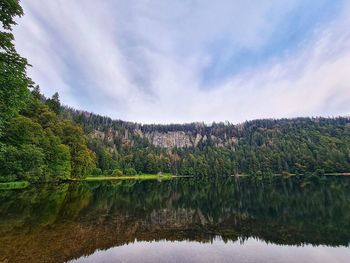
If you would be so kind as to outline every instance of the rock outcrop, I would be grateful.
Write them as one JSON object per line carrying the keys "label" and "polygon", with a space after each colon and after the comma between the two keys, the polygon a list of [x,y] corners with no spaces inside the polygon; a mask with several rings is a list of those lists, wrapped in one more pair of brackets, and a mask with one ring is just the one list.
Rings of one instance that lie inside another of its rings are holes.
{"label": "rock outcrop", "polygon": [[181,148],[192,147],[196,146],[196,141],[193,141],[193,140],[192,136],[182,131],[178,131],[180,132],[171,132],[161,133],[159,132],[147,133],[144,135],[149,141],[151,143],[156,146],[158,146],[162,148],[172,148],[176,147]]}
{"label": "rock outcrop", "polygon": [[208,134],[194,133],[182,131],[172,131],[162,132],[158,131],[150,132],[142,132],[139,128],[131,131],[126,130],[123,132],[114,131],[110,129],[110,130],[104,132],[96,130],[90,134],[91,138],[103,140],[111,143],[116,139],[121,140],[123,144],[133,145],[133,136],[135,136],[146,139],[150,143],[157,147],[168,149],[175,148],[184,148],[197,147],[201,143],[206,143],[210,139],[213,144],[217,147],[222,147],[233,148],[238,142],[238,138],[233,136],[229,137],[225,135],[223,138],[212,134]]}

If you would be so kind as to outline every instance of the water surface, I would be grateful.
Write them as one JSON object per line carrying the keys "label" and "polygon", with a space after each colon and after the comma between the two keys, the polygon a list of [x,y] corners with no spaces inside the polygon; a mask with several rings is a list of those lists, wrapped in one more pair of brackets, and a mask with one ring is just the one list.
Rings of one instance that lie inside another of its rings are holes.
{"label": "water surface", "polygon": [[0,262],[198,262],[337,262],[344,263],[350,261],[350,178],[309,179],[277,178],[261,180],[248,178],[235,179],[203,180],[185,178],[162,182],[152,181],[91,182],[40,186],[20,190],[0,191]]}

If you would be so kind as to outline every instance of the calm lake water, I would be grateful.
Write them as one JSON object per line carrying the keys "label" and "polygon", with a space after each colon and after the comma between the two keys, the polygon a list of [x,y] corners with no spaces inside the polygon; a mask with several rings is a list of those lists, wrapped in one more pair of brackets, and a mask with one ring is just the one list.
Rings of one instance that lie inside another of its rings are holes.
{"label": "calm lake water", "polygon": [[0,191],[0,262],[77,262],[82,263],[89,262],[253,262],[262,263],[285,262],[350,263],[350,178],[305,179],[276,177],[272,179],[259,180],[250,178],[210,180],[188,179],[184,178],[161,182],[149,181],[90,182],[31,187],[23,190]]}

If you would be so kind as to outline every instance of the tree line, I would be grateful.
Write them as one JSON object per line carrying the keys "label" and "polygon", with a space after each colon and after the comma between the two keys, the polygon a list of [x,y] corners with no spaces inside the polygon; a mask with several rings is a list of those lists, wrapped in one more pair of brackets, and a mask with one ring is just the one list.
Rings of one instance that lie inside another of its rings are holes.
{"label": "tree line", "polygon": [[[350,119],[346,117],[328,118],[320,118],[270,119],[249,121],[238,125],[234,125],[227,123],[216,123],[209,125],[198,123],[179,125],[145,125],[120,121],[114,121],[109,118],[64,107],[62,111],[65,116],[82,125],[84,132],[88,135],[90,148],[96,153],[97,167],[94,174],[111,174],[114,169],[126,170],[131,168],[138,172],[152,173],[167,172],[183,175],[210,176],[224,176],[236,174],[279,174],[283,173],[302,174],[319,173],[317,174],[350,172]],[[205,142],[201,142],[194,147],[166,149],[155,146],[137,131],[152,133],[182,132],[193,135],[199,134],[208,138]],[[212,135],[224,140],[233,136],[238,141],[232,146],[219,146],[211,139]],[[97,138],[92,136],[96,131],[104,135]]]}

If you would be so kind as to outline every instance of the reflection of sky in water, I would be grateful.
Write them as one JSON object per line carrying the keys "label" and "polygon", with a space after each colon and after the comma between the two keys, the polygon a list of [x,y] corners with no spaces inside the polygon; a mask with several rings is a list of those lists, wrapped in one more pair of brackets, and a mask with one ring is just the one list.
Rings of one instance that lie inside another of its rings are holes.
{"label": "reflection of sky in water", "polygon": [[212,243],[203,243],[184,241],[177,241],[173,242],[169,241],[153,242],[136,242],[132,244],[116,247],[103,251],[97,251],[90,256],[81,258],[70,262],[75,263],[89,263],[96,262],[100,263],[115,262],[194,262],[222,262],[267,263],[315,263],[348,263],[350,258],[350,248],[348,247],[303,246],[283,246],[270,244],[250,238],[242,244],[239,242],[228,242],[226,243],[221,240],[216,240]]}

